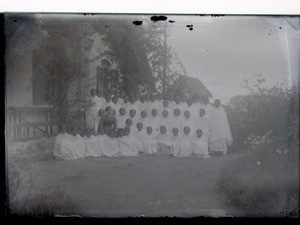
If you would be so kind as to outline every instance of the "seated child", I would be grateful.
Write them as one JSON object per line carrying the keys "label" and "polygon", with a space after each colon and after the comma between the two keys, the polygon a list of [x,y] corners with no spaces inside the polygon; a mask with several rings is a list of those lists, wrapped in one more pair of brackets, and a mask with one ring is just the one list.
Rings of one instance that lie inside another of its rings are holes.
{"label": "seated child", "polygon": [[146,131],[147,131],[146,139],[142,142],[143,145],[144,153],[149,154],[157,153],[158,152],[157,147],[157,142],[155,138],[155,135],[151,132],[153,132],[153,130],[151,126],[148,126]]}
{"label": "seated child", "polygon": [[72,150],[74,154],[75,158],[75,159],[84,158],[85,154],[85,144],[83,139],[79,134],[77,128],[73,127],[71,131],[72,134],[70,138],[70,141],[72,145]]}
{"label": "seated child", "polygon": [[171,144],[171,154],[175,157],[177,157],[179,153],[180,148],[179,147],[179,129],[175,127],[172,129]]}
{"label": "seated child", "polygon": [[91,129],[86,129],[86,130],[85,134],[83,138],[85,142],[85,156],[87,157],[89,156],[98,157],[102,155],[102,153],[99,146],[97,142],[97,137],[93,134]]}
{"label": "seated child", "polygon": [[194,156],[201,158],[209,158],[208,148],[208,144],[207,140],[204,139],[203,135],[203,131],[201,129],[197,129],[196,134],[197,136],[192,143],[192,151]]}
{"label": "seated child", "polygon": [[103,155],[106,156],[110,157],[113,156],[118,156],[119,154],[119,148],[118,143],[115,137],[116,137],[115,131],[114,130],[110,130],[108,133],[108,137],[105,139],[103,145],[104,143]]}
{"label": "seated child", "polygon": [[183,135],[181,135],[179,143],[179,152],[177,157],[190,157],[192,154],[192,149],[191,144],[193,140],[193,138],[191,134],[190,133],[190,127],[185,126],[183,130]]}
{"label": "seated child", "polygon": [[158,152],[162,154],[171,155],[171,145],[172,147],[171,137],[167,132],[167,130],[165,126],[163,125],[161,126],[160,127],[160,133],[156,135],[157,144],[158,150]]}
{"label": "seated child", "polygon": [[128,143],[131,149],[134,153],[136,155],[138,155],[139,152],[143,152],[143,147],[142,143],[137,140],[134,139],[131,134],[131,129],[129,127],[125,127],[124,130],[124,136],[123,140],[124,139],[126,143]]}
{"label": "seated child", "polygon": [[136,151],[134,151],[130,144],[131,143],[127,140],[129,139],[125,137],[124,129],[123,128],[119,128],[117,134],[118,134],[118,138],[119,154],[121,156],[136,156],[138,155]]}
{"label": "seated child", "polygon": [[72,149],[72,145],[70,141],[70,134],[66,133],[67,128],[64,124],[62,127],[61,125],[60,132],[56,135],[55,140],[55,144],[53,152],[54,159],[58,160],[71,159],[75,159],[75,155]]}

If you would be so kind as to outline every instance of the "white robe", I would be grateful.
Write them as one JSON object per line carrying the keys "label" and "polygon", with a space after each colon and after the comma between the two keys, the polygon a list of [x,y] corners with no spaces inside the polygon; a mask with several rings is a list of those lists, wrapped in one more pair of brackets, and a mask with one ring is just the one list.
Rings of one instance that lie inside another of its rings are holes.
{"label": "white robe", "polygon": [[209,157],[208,146],[208,141],[203,137],[199,138],[195,138],[192,143],[192,149],[193,155],[198,156],[196,157],[207,158]]}
{"label": "white robe", "polygon": [[231,132],[226,113],[223,107],[221,105],[219,108],[215,108],[215,107],[211,109],[210,114],[209,126],[210,130],[210,142],[212,142],[220,140],[226,140],[227,144],[230,145],[231,145],[233,140]]}
{"label": "white robe", "polygon": [[72,147],[73,146],[71,142],[70,141],[70,135],[66,133],[65,134],[59,133],[55,138],[55,145],[53,153],[54,158],[58,160],[76,159],[76,155]]}
{"label": "white robe", "polygon": [[70,135],[70,139],[69,139],[72,145],[72,149],[75,155],[76,160],[77,159],[86,157],[85,156],[85,145],[84,140],[78,133],[76,136]]}
{"label": "white robe", "polygon": [[132,150],[135,154],[142,153],[143,151],[143,147],[142,142],[135,137],[130,133],[128,136],[124,136],[125,141],[130,145]]}
{"label": "white robe", "polygon": [[118,143],[116,139],[117,138],[112,138],[108,137],[104,140],[104,141],[103,145],[104,143],[103,155],[106,156],[110,157],[113,156],[118,156],[119,154],[119,148]]}
{"label": "white robe", "polygon": [[172,148],[172,144],[171,135],[166,133],[164,134],[163,134],[160,133],[156,135],[157,144],[158,150],[158,152],[163,154],[170,155],[172,154],[171,149]]}
{"label": "white robe", "polygon": [[97,137],[93,135],[89,136],[91,137],[84,136],[83,138],[85,142],[85,155],[86,157],[90,156],[95,157],[100,157],[102,154],[102,152],[97,142]]}
{"label": "white robe", "polygon": [[[201,117],[199,117],[199,116],[195,118],[195,130],[200,129],[203,131],[203,138],[204,136],[207,141],[209,140],[209,118],[203,117],[205,116]],[[195,135],[196,137],[196,134]]]}
{"label": "white robe", "polygon": [[149,154],[153,154],[158,152],[157,140],[156,140],[154,135],[153,134],[149,135],[147,133],[146,138],[143,142],[142,140],[143,148],[144,153]]}
{"label": "white robe", "polygon": [[131,144],[131,143],[127,137],[128,136],[123,136],[125,137],[119,138],[117,139],[119,150],[119,155],[122,156],[138,156],[138,152],[135,149]]}
{"label": "white robe", "polygon": [[128,117],[124,115],[122,116],[123,115],[118,115],[116,118],[117,123],[117,127],[119,128],[123,128],[126,127],[126,123],[125,125],[126,119],[128,119]]}
{"label": "white robe", "polygon": [[183,134],[180,138],[180,140],[178,144],[179,148],[179,152],[177,156],[178,157],[190,157],[192,154],[192,146],[191,144],[193,140],[193,137],[191,135],[187,135]]}

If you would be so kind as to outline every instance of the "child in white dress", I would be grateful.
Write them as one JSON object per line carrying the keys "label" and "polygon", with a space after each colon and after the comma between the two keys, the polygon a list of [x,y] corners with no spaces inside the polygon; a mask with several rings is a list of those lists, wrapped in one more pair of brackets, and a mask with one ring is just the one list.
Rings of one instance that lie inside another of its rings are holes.
{"label": "child in white dress", "polygon": [[170,134],[167,133],[167,130],[165,126],[163,125],[161,126],[160,127],[160,133],[156,135],[157,144],[158,148],[158,152],[162,154],[169,155],[171,155],[171,147],[172,145],[171,138]]}
{"label": "child in white dress", "polygon": [[178,157],[190,157],[192,154],[192,148],[191,144],[193,140],[193,136],[190,133],[191,130],[190,127],[186,126],[183,130],[183,133],[180,138],[179,145],[179,150]]}
{"label": "child in white dress", "polygon": [[192,143],[192,149],[193,155],[194,155],[199,158],[209,158],[208,147],[208,143],[203,136],[203,131],[201,129],[197,129],[196,134],[197,135],[193,142]]}
{"label": "child in white dress", "polygon": [[138,121],[137,120],[136,114],[136,110],[132,109],[130,111],[130,118],[132,121],[132,127],[135,127]]}
{"label": "child in white dress", "polygon": [[97,142],[97,138],[93,133],[92,135],[92,130],[88,129],[87,128],[85,134],[83,138],[85,142],[85,156],[88,157],[90,156],[95,157],[100,157],[102,154],[102,152]]}
{"label": "child in white dress", "polygon": [[155,135],[151,132],[153,132],[153,130],[151,126],[148,126],[146,130],[147,131],[146,140],[142,142],[144,151],[144,153],[149,154],[153,154],[158,152],[157,147],[157,142],[155,138]]}

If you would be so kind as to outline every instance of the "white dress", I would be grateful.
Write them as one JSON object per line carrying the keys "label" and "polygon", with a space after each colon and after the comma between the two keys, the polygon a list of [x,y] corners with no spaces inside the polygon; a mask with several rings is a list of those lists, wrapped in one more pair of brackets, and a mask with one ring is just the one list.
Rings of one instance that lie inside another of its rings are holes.
{"label": "white dress", "polygon": [[180,134],[184,135],[183,133],[184,127],[190,127],[190,135],[193,136],[194,136],[195,132],[195,125],[194,121],[191,117],[188,119],[186,119],[185,117],[181,119],[180,128]]}
{"label": "white dress", "polygon": [[103,144],[104,145],[103,154],[105,156],[111,157],[114,156],[118,156],[119,154],[119,148],[118,143],[116,139],[117,138],[114,138],[106,137]]}
{"label": "white dress", "polygon": [[193,155],[198,156],[196,157],[207,158],[209,157],[208,146],[208,141],[203,137],[199,138],[195,138],[192,143],[192,149]]}
{"label": "white dress", "polygon": [[76,160],[77,159],[86,157],[85,156],[85,143],[83,138],[78,134],[76,136],[70,135],[70,139],[69,139],[72,145],[72,149],[75,155]]}
{"label": "white dress", "polygon": [[89,136],[91,137],[84,136],[83,138],[85,142],[85,155],[86,157],[90,156],[95,157],[100,157],[102,154],[102,152],[97,142],[97,137],[93,135]]}
{"label": "white dress", "polygon": [[157,142],[154,135],[153,134],[149,135],[147,133],[146,138],[142,143],[143,145],[143,150],[145,154],[153,154],[158,152],[158,149]]}
{"label": "white dress", "polygon": [[209,141],[209,118],[204,116],[203,117],[199,117],[199,116],[195,118],[195,132],[197,129],[201,129],[203,131],[203,135],[207,141],[208,139]]}
{"label": "white dress", "polygon": [[55,147],[54,145],[53,155],[55,159],[59,160],[76,159],[76,156],[74,150],[73,152],[72,144],[70,141],[70,135],[66,133],[65,134],[59,133],[55,138]]}
{"label": "white dress", "polygon": [[126,120],[128,117],[124,115],[118,115],[116,118],[117,123],[117,127],[119,128],[123,128],[126,127],[126,123],[125,125]]}
{"label": "white dress", "polygon": [[187,135],[183,134],[180,138],[180,140],[178,144],[179,148],[179,152],[177,156],[178,157],[190,157],[192,154],[192,146],[191,144],[193,140],[193,137],[191,135]]}
{"label": "white dress", "polygon": [[125,137],[119,138],[117,139],[119,148],[119,155],[122,156],[138,156],[138,153],[131,144],[128,140],[127,136],[123,136]]}
{"label": "white dress", "polygon": [[167,132],[165,133],[170,134],[171,132],[171,125],[172,119],[171,121],[170,117],[162,117],[159,122],[160,127],[161,126],[165,126],[167,130]]}
{"label": "white dress", "polygon": [[143,147],[142,142],[135,137],[130,133],[128,136],[124,136],[124,141],[125,139],[126,143],[128,143],[132,150],[135,154],[142,153],[143,151]]}
{"label": "white dress", "polygon": [[231,132],[226,113],[223,107],[221,106],[217,108],[215,108],[215,107],[211,109],[210,114],[209,126],[210,128],[210,150],[213,152],[222,152],[224,156],[227,152],[227,145],[231,145],[233,140]]}
{"label": "white dress", "polygon": [[167,155],[171,155],[173,153],[171,152],[172,144],[171,135],[166,133],[164,134],[159,133],[159,134],[156,135],[157,144],[158,150],[159,153]]}

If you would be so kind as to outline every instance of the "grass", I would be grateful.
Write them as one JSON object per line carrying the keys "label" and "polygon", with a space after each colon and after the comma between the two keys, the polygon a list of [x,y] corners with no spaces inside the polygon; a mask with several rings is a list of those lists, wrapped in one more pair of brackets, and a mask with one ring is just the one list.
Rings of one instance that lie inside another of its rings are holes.
{"label": "grass", "polygon": [[297,172],[295,172],[298,168],[298,156],[299,151],[288,152],[287,154],[277,152],[272,150],[273,148],[269,145],[261,145],[260,148],[255,151],[246,152],[241,158],[230,164],[227,164],[221,172],[218,184],[218,188],[222,191],[234,206],[245,210],[245,216],[253,216],[276,217],[289,216],[287,217],[299,216],[299,194],[299,177]]}

